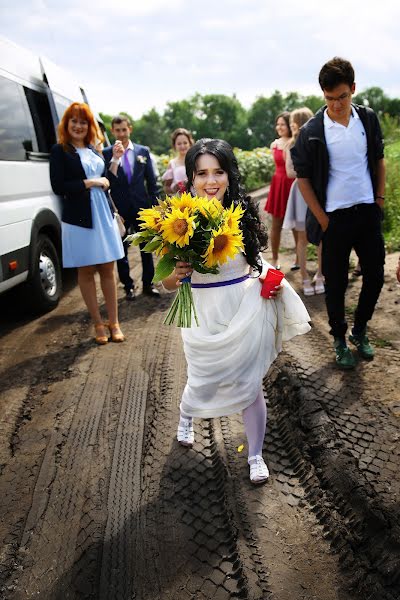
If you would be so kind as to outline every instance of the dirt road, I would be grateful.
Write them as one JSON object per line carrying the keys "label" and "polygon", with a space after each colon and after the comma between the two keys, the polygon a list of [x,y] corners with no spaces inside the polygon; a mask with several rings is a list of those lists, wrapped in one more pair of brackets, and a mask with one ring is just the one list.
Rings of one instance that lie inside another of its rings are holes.
{"label": "dirt road", "polygon": [[[342,499],[333,497],[325,480],[323,447],[316,442],[313,449],[305,428],[296,426],[292,392],[300,387],[290,377],[305,377],[304,388],[310,385],[312,369],[324,355],[324,345],[317,346],[315,330],[306,345],[302,339],[295,340],[267,378],[269,425],[264,449],[272,474],[269,484],[255,489],[249,484],[246,451],[237,451],[245,439],[240,416],[196,422],[196,443],[190,451],[175,443],[179,399],[186,378],[179,329],[161,325],[172,296],[163,293],[160,301],[139,295],[135,302],[125,303],[121,290],[120,319],[128,341],[96,348],[80,295],[72,279],[58,309],[37,319],[25,319],[17,306],[2,309],[0,425],[0,555],[1,559],[0,596],[5,600],[40,599],[160,600],[245,598],[252,599],[301,600],[395,599],[398,572],[394,552],[390,555],[392,580],[371,569],[361,526]],[[383,497],[376,488],[374,500],[393,508],[386,477]],[[394,369],[391,352],[399,358],[395,344],[382,348],[383,360]],[[322,299],[314,297],[312,319],[323,321]],[[363,400],[349,397],[346,407],[361,422],[364,416],[352,404]],[[390,436],[396,436],[396,403],[383,409],[392,412]],[[391,437],[383,451],[390,454],[399,441]],[[362,578],[369,574],[371,595],[366,596]],[[376,410],[382,415],[382,405],[390,401],[386,395]],[[307,366],[302,362],[305,347],[309,349]],[[384,539],[394,545],[397,537]],[[292,371],[284,371],[292,361]],[[138,263],[133,249],[132,262]],[[330,378],[329,389],[336,383]]]}

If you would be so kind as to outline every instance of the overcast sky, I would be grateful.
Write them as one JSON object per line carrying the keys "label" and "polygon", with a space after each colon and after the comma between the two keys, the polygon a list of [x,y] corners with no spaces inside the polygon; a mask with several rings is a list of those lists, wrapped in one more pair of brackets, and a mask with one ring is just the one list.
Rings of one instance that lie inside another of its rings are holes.
{"label": "overcast sky", "polygon": [[186,98],[197,92],[235,94],[247,108],[260,95],[270,95],[276,88],[282,92],[295,91],[306,94],[321,94],[317,82],[319,69],[325,61],[337,54],[349,59],[355,68],[358,91],[374,85],[383,88],[387,95],[400,97],[400,2],[396,0],[381,0],[377,2],[338,0],[76,0],[0,0],[0,34],[16,43],[45,56],[72,73],[87,90],[90,102],[100,111],[111,114],[124,110],[137,118],[154,106],[161,112],[169,101]]}

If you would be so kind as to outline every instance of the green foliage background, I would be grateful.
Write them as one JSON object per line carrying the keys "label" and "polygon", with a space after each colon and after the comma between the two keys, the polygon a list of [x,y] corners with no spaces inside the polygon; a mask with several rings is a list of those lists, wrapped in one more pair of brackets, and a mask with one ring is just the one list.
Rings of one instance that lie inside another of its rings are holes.
{"label": "green foliage background", "polygon": [[[268,185],[274,171],[274,163],[272,155],[269,148],[257,148],[251,151],[243,150],[234,147],[234,152],[237,159],[243,183],[247,192],[255,190]],[[157,165],[159,172],[160,178],[164,173],[171,158],[171,154],[161,154],[156,157]]]}
{"label": "green foliage background", "polygon": [[[133,137],[136,142],[149,146],[155,154],[163,154],[169,152],[171,148],[170,135],[178,127],[185,127],[192,132],[194,139],[199,139],[204,137],[221,138],[229,142],[232,146],[247,150],[269,146],[276,136],[275,129],[275,120],[277,115],[285,110],[290,111],[297,107],[308,106],[314,113],[324,104],[322,96],[309,95],[305,96],[293,91],[284,95],[278,89],[270,96],[258,96],[249,109],[245,109],[235,95],[212,94],[202,95],[197,93],[190,97],[179,101],[168,102],[164,112],[159,113],[154,107],[135,121],[127,112],[121,112],[128,116],[133,124]],[[354,96],[354,102],[371,106],[379,114],[384,129],[392,135],[395,130],[399,128],[398,115],[400,115],[400,99],[387,97],[380,87],[371,87]],[[110,127],[112,116],[100,112],[111,141],[113,140]]]}
{"label": "green foliage background", "polygon": [[[210,94],[206,95],[195,94],[189,98],[168,103],[162,115],[154,107],[135,121],[128,113],[124,112],[133,124],[133,140],[150,147],[157,159],[160,175],[164,172],[171,157],[170,134],[178,127],[185,127],[191,131],[195,140],[204,137],[221,138],[227,141],[234,147],[245,187],[250,191],[266,185],[270,180],[274,169],[273,160],[268,148],[275,137],[275,119],[280,112],[304,106],[309,107],[314,113],[324,104],[322,96],[303,96],[294,91],[284,95],[277,89],[270,97],[259,96],[247,111],[241,104],[235,95]],[[386,155],[387,174],[384,231],[389,250],[400,250],[400,121],[400,98],[388,98],[380,87],[370,87],[354,96],[353,102],[371,106],[379,116],[386,145]],[[111,142],[114,141],[111,131],[111,115],[100,113]]]}

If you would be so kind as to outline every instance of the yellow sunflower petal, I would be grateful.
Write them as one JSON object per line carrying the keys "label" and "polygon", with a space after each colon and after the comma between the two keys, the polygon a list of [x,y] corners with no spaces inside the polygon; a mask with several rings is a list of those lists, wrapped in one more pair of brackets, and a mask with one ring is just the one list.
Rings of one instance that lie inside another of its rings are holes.
{"label": "yellow sunflower petal", "polygon": [[239,251],[239,250],[244,248],[242,234],[235,234],[229,227],[225,226],[223,227],[212,231],[212,236],[208,247],[206,251],[202,256],[205,259],[203,264],[207,267],[212,267],[224,264],[229,258],[233,258]]}
{"label": "yellow sunflower petal", "polygon": [[171,243],[175,243],[178,247],[182,247],[188,245],[190,239],[193,235],[194,231],[194,216],[190,216],[188,207],[183,210],[184,211],[172,207],[170,214],[167,214],[161,226],[161,231],[164,241]]}
{"label": "yellow sunflower petal", "polygon": [[188,193],[184,193],[179,197],[177,196],[171,197],[170,202],[171,206],[178,209],[183,210],[184,208],[188,208],[191,214],[196,210],[197,206],[196,200]]}

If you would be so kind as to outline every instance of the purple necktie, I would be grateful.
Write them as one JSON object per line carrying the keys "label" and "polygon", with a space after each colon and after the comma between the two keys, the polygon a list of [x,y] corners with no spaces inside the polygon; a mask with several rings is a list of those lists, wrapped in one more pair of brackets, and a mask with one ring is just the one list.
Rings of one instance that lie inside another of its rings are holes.
{"label": "purple necktie", "polygon": [[131,183],[132,175],[132,170],[127,155],[128,151],[127,149],[124,153],[124,171],[125,173],[129,184]]}

